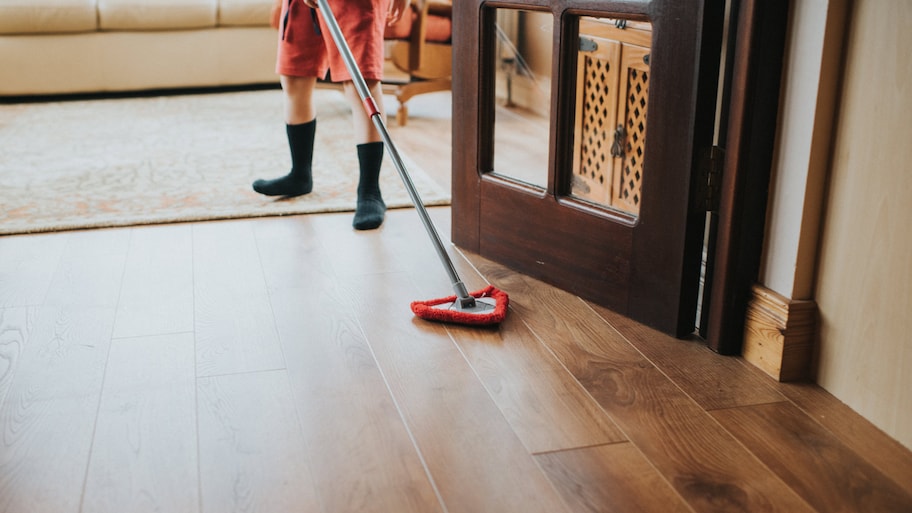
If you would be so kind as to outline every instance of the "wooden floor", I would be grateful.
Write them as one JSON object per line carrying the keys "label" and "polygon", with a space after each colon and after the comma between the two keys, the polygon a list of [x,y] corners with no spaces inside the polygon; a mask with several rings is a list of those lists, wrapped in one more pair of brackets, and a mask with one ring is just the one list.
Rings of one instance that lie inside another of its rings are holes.
{"label": "wooden floor", "polygon": [[[470,290],[491,282],[511,295],[510,313],[499,329],[445,326],[414,319],[407,303],[451,294],[449,282],[412,209],[390,211],[382,229],[366,233],[353,232],[349,213],[0,237],[0,512],[384,512],[515,513],[677,511],[788,512],[912,512],[912,454],[821,389],[807,384],[779,385],[740,359],[716,355],[697,342],[673,340],[580,299],[453,247],[449,250]],[[405,152],[444,179],[449,156],[446,120],[422,113],[416,99],[411,121],[392,131]],[[431,215],[446,240],[450,225],[449,208],[434,208]],[[436,143],[425,137],[435,125]]]}

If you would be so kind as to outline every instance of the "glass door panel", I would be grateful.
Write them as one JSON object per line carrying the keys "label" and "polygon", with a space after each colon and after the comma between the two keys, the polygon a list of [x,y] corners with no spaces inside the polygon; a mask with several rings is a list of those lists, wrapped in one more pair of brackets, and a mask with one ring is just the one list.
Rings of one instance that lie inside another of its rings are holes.
{"label": "glass door panel", "polygon": [[551,56],[553,40],[553,19],[551,14],[526,10],[497,8],[495,14],[496,49],[494,63],[494,143],[493,172],[498,176],[540,188],[546,188],[548,182],[551,73]]}

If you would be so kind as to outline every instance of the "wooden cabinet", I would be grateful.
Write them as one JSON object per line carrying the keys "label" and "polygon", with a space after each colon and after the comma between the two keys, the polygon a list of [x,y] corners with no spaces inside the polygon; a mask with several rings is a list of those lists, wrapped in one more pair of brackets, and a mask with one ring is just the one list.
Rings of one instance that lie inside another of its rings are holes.
{"label": "wooden cabinet", "polygon": [[580,48],[578,62],[573,175],[571,194],[576,197],[636,215],[640,208],[646,133],[646,122],[650,68],[649,63],[652,32],[650,24],[643,22],[624,22],[608,19],[582,18],[580,22]]}

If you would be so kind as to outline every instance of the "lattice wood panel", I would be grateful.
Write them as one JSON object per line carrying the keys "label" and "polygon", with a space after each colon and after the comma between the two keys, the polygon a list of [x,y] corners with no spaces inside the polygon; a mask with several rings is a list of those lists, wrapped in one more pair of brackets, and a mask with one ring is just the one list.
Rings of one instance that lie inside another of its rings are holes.
{"label": "lattice wood panel", "polygon": [[607,42],[598,51],[590,54],[581,54],[579,62],[577,120],[576,141],[574,157],[574,173],[572,189],[574,195],[597,203],[606,204],[610,203],[614,163],[609,152],[612,143],[613,129],[617,115],[617,75],[619,44]]}
{"label": "lattice wood panel", "polygon": [[[649,68],[645,58],[649,51],[647,47],[588,36],[597,49],[593,51],[581,51],[578,62],[577,103],[573,177],[571,188],[571,195],[633,214],[638,214],[642,199],[643,159],[645,155],[646,123],[649,83]],[[615,34],[624,34],[622,30],[614,30]]]}
{"label": "lattice wood panel", "polygon": [[648,98],[649,72],[637,66],[626,68],[626,82],[623,88],[625,92],[624,99],[625,103],[623,120],[624,132],[624,153],[616,169],[617,181],[613,190],[612,205],[632,213],[639,213],[644,166],[642,161],[645,155],[646,119]]}

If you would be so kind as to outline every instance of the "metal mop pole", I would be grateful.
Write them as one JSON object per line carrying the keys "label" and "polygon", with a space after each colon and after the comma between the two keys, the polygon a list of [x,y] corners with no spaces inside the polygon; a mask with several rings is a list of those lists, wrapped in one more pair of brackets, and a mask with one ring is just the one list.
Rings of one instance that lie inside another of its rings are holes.
{"label": "metal mop pole", "polygon": [[383,139],[389,154],[401,178],[425,228],[433,243],[437,253],[448,274],[457,297],[455,305],[459,310],[470,310],[476,307],[476,301],[468,292],[464,284],[460,279],[433,223],[429,216],[400,155],[389,134],[376,103],[358,67],[327,0],[317,0],[319,8],[327,24],[333,39],[343,59],[366,111]]}

